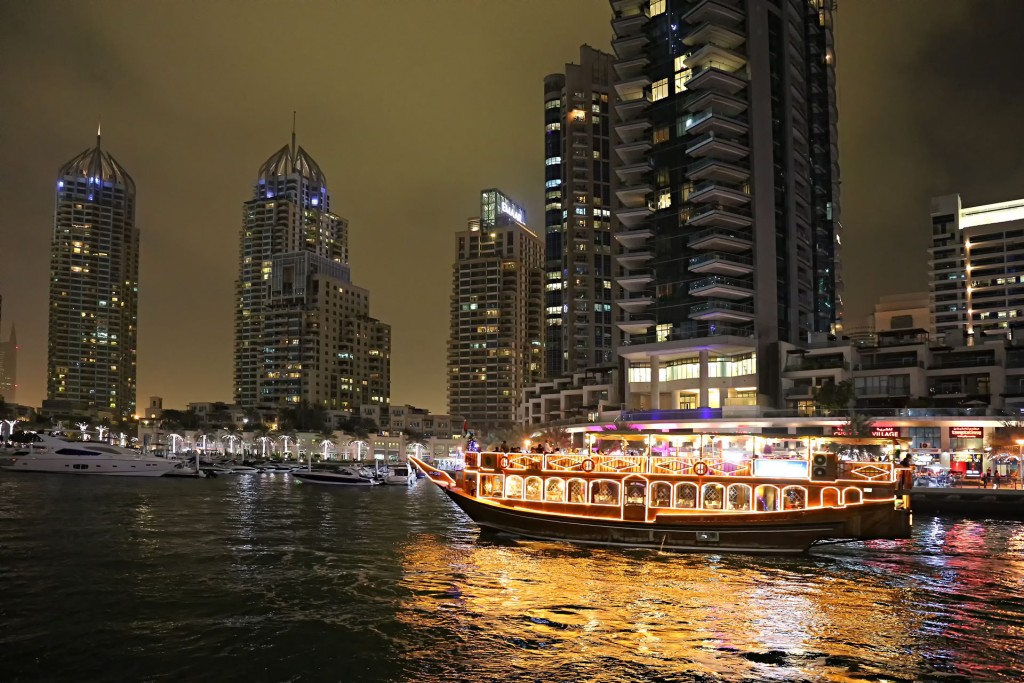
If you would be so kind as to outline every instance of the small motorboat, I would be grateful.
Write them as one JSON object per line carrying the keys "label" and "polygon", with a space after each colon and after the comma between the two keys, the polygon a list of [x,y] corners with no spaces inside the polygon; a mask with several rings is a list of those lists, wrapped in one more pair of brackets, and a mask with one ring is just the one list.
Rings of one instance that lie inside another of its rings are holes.
{"label": "small motorboat", "polygon": [[406,463],[398,463],[388,467],[386,470],[381,469],[381,476],[386,484],[391,485],[409,485],[415,483],[416,479],[415,468]]}
{"label": "small motorboat", "polygon": [[333,485],[358,486],[373,486],[385,484],[383,478],[364,472],[357,472],[350,469],[341,468],[336,470],[291,470],[291,476],[305,483]]}

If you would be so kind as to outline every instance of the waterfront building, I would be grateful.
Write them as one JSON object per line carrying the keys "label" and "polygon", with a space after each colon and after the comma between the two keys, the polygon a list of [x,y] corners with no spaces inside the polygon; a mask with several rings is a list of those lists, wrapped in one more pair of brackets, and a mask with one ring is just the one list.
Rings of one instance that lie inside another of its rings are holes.
{"label": "waterfront building", "polygon": [[250,200],[244,202],[236,293],[234,360],[234,402],[243,408],[294,405],[304,401],[326,409],[350,411],[365,403],[389,403],[391,326],[369,316],[369,291],[352,283],[349,262],[347,220],[332,212],[326,177],[317,163],[295,140],[294,130],[291,143],[278,150],[260,167]]}
{"label": "waterfront building", "polygon": [[613,300],[616,244],[613,239],[615,220],[611,212],[614,183],[609,137],[616,121],[613,61],[613,56],[583,44],[578,63],[565,64],[564,73],[549,74],[544,81],[545,213],[545,349],[547,378],[568,377],[587,368],[613,363],[620,333],[614,322]]}
{"label": "waterfront building", "polygon": [[124,167],[102,147],[98,130],[96,144],[62,166],[57,175],[54,219],[50,257],[49,317],[47,368],[47,397],[44,408],[66,412],[79,412],[127,419],[135,413],[138,297],[139,231],[135,222],[136,185]]}
{"label": "waterfront building", "polygon": [[525,211],[500,190],[488,189],[481,192],[480,217],[470,219],[467,229],[456,234],[456,256],[453,268],[447,381],[449,413],[463,417],[471,430],[503,429],[518,422],[523,389],[544,376],[543,338],[542,334],[544,265],[542,240],[527,226]]}
{"label": "waterfront building", "polygon": [[626,369],[624,401],[629,408],[718,410],[728,407],[781,407],[784,403],[779,346],[838,333],[842,327],[839,263],[839,183],[832,2],[825,0],[785,0],[775,3],[728,0],[616,0],[612,1],[618,119],[612,137],[617,185],[613,202],[618,229],[622,321],[617,323],[625,336],[619,352]]}
{"label": "waterfront building", "polygon": [[456,431],[461,428],[461,422],[449,415],[432,414],[428,409],[417,407],[407,404],[381,406],[377,404],[360,405],[359,415],[365,419],[373,421],[384,432],[401,433],[407,431],[429,438],[436,437],[446,439],[452,439],[459,435]]}
{"label": "waterfront building", "polygon": [[[15,404],[17,399],[17,354],[18,348],[15,327],[12,323],[9,339],[5,342],[0,340],[0,398],[6,403]],[[0,334],[2,334],[2,324],[3,298],[0,294]]]}
{"label": "waterfront building", "polygon": [[932,241],[929,251],[929,289],[931,309],[931,331],[938,335],[964,333],[972,344],[988,338],[1011,338],[1024,328],[1024,276],[1018,263],[1024,256],[1024,199],[964,208],[958,194],[933,198],[931,203]]}
{"label": "waterfront building", "polygon": [[599,421],[603,413],[620,410],[619,368],[617,364],[582,370],[567,377],[560,377],[537,383],[526,388],[523,395],[522,424],[528,427],[542,427],[582,421]]}

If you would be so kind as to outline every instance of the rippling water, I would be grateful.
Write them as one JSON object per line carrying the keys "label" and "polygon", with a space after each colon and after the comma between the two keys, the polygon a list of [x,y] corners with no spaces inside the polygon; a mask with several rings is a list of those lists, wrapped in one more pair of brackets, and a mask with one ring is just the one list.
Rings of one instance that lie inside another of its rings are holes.
{"label": "rippling water", "polygon": [[325,489],[299,483],[281,474],[208,480],[129,480],[0,473],[0,681],[459,681],[1020,681],[1024,665],[1024,523],[918,517],[912,541],[829,546],[802,558],[659,554],[482,538],[472,524],[429,483],[364,490]]}

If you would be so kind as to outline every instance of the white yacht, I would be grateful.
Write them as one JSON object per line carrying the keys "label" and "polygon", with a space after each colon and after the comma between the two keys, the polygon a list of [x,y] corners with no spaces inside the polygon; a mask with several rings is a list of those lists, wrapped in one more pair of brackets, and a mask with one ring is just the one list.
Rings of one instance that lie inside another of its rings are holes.
{"label": "white yacht", "polygon": [[416,482],[416,476],[414,468],[409,463],[397,463],[389,466],[386,472],[382,468],[381,473],[385,483],[389,485],[410,485]]}
{"label": "white yacht", "polygon": [[56,433],[24,433],[17,449],[10,455],[0,460],[0,468],[12,471],[62,473],[81,475],[131,476],[161,476],[174,469],[178,462],[143,453],[130,449],[94,441],[71,441]]}
{"label": "white yacht", "polygon": [[291,471],[292,477],[304,483],[350,486],[373,486],[385,484],[382,478],[367,470],[354,471],[348,468],[339,468],[334,470],[322,470],[296,469]]}

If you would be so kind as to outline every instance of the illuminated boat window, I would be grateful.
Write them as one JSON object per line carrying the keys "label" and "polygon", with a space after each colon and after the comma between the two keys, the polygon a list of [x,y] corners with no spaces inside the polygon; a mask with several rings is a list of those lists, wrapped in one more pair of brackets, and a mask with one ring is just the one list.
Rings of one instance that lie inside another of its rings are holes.
{"label": "illuminated boat window", "polygon": [[625,494],[625,503],[628,505],[637,505],[641,506],[646,504],[646,482],[642,481],[631,481],[626,483]]}
{"label": "illuminated boat window", "polygon": [[650,492],[650,506],[660,508],[671,508],[671,500],[672,488],[670,484],[666,482],[656,482],[651,485]]}
{"label": "illuminated boat window", "polygon": [[507,477],[505,488],[505,497],[512,499],[523,499],[523,481],[522,477],[515,475],[511,475]]}
{"label": "illuminated boat window", "polygon": [[703,490],[703,508],[708,509],[719,510],[723,508],[725,490],[723,485],[716,483],[709,483],[704,485]]}
{"label": "illuminated boat window", "polygon": [[860,489],[854,488],[847,488],[844,492],[844,505],[857,504],[862,503],[862,495]]}
{"label": "illuminated boat window", "polygon": [[777,487],[769,485],[762,485],[755,488],[754,496],[755,510],[760,511],[774,511],[779,509],[779,505],[781,498]]}
{"label": "illuminated boat window", "polygon": [[585,481],[581,479],[573,479],[568,482],[568,503],[586,503],[587,501],[586,490],[587,492],[587,486]]}
{"label": "illuminated boat window", "polygon": [[526,500],[539,501],[542,499],[542,480],[538,477],[535,476],[527,478],[526,483],[525,496]]}
{"label": "illuminated boat window", "polygon": [[807,507],[807,491],[802,487],[790,486],[783,489],[784,505],[784,509],[802,509]]}
{"label": "illuminated boat window", "polygon": [[480,495],[484,497],[501,497],[503,493],[503,489],[504,479],[503,475],[481,475],[480,480]]}
{"label": "illuminated boat window", "polygon": [[696,508],[697,494],[697,488],[695,484],[687,483],[678,483],[675,488],[676,499],[675,504],[675,508],[686,508],[691,509]]}
{"label": "illuminated boat window", "polygon": [[840,506],[840,493],[838,489],[833,487],[826,487],[821,492],[821,505],[825,507]]}
{"label": "illuminated boat window", "polygon": [[546,483],[546,487],[545,500],[552,502],[565,502],[565,481],[559,478],[549,478]]}
{"label": "illuminated boat window", "polygon": [[752,497],[751,488],[743,484],[731,484],[728,489],[728,504],[727,509],[732,510],[750,510]]}
{"label": "illuminated boat window", "polygon": [[591,488],[591,503],[602,505],[619,505],[619,483],[605,480],[600,480],[592,483]]}

